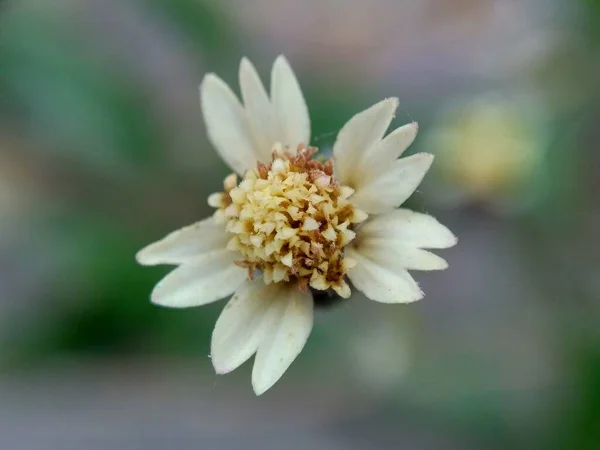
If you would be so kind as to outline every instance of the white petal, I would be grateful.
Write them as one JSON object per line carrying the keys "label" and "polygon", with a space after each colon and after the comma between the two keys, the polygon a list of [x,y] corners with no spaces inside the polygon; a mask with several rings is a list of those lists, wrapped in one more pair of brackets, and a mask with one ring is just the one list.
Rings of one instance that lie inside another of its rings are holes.
{"label": "white petal", "polygon": [[357,239],[383,238],[393,241],[401,242],[409,246],[420,248],[446,248],[451,247],[456,244],[457,240],[450,230],[438,222],[434,217],[406,209],[398,209],[389,213],[377,216],[372,216],[357,229]]}
{"label": "white petal", "polygon": [[394,115],[399,101],[395,98],[389,98],[378,103],[352,117],[344,126],[339,133],[333,148],[335,163],[336,176],[342,184],[353,186],[355,179],[355,169],[360,165],[363,155],[382,139]]}
{"label": "white petal", "polygon": [[360,242],[355,244],[355,249],[364,256],[385,266],[393,270],[443,270],[449,266],[446,261],[440,257],[428,251],[408,245],[400,241],[396,241],[384,238],[373,238],[369,239],[361,239]]}
{"label": "white petal", "polygon": [[180,266],[172,271],[157,284],[152,292],[151,299],[153,303],[168,307],[179,308],[204,305],[225,297],[233,293],[247,277],[247,271],[232,263],[240,255],[236,253],[224,250],[217,250],[200,256],[188,263]]}
{"label": "white petal", "polygon": [[356,288],[362,292],[371,300],[383,303],[408,303],[421,299],[424,295],[417,284],[406,270],[393,270],[386,265],[387,260],[375,261],[353,248],[348,248],[346,254],[351,258],[357,260],[357,265],[348,271],[348,276]]}
{"label": "white petal", "polygon": [[276,117],[279,124],[280,136],[282,144],[289,146],[290,150],[294,151],[299,143],[308,145],[310,141],[310,122],[308,109],[298,82],[291,67],[284,56],[280,55],[276,60],[272,68],[271,81],[271,98]]}
{"label": "white petal", "polygon": [[211,359],[216,372],[220,374],[228,373],[240,366],[255,353],[269,323],[267,313],[279,289],[276,285],[265,285],[261,280],[256,282],[247,281],[241,286],[229,301],[223,310],[217,321],[212,335],[211,348]]}
{"label": "white petal", "polygon": [[372,157],[378,160],[385,161],[392,161],[400,157],[404,152],[415,140],[418,130],[418,122],[413,122],[397,128],[383,139],[377,146],[372,148],[372,150],[367,156],[368,158]]}
{"label": "white petal", "polygon": [[200,88],[201,106],[209,139],[221,157],[233,170],[242,175],[250,168],[254,168],[259,158],[254,146],[252,135],[247,121],[245,112],[231,89],[219,78],[213,74],[208,74],[204,78]]}
{"label": "white petal", "polygon": [[418,124],[415,122],[399,127],[389,134],[368,152],[363,159],[361,165],[358,169],[360,170],[362,175],[359,179],[355,179],[355,187],[362,186],[387,170],[394,161],[401,156],[408,147],[412,144],[416,137],[418,130]]}
{"label": "white petal", "polygon": [[147,246],[137,253],[136,258],[139,263],[143,265],[174,264],[182,264],[191,260],[199,255],[213,250],[224,249],[231,236],[225,229],[223,225],[216,224],[213,218],[211,217],[173,232],[162,239]]}
{"label": "white petal", "polygon": [[355,193],[350,199],[357,207],[370,214],[380,214],[393,210],[409,198],[421,182],[433,160],[433,154],[420,153],[408,157],[399,159],[390,164],[388,170],[380,174],[370,182],[356,188]]}
{"label": "white petal", "polygon": [[260,158],[264,162],[269,161],[273,146],[278,141],[277,125],[272,106],[264,87],[256,70],[252,64],[247,58],[243,58],[240,65],[239,76],[240,88],[248,122],[254,139],[256,151]]}
{"label": "white petal", "polygon": [[258,349],[252,373],[252,384],[255,392],[258,396],[263,393],[278,381],[303,348],[312,329],[313,323],[313,301],[310,294],[301,292],[296,286],[284,286],[275,298],[269,311],[269,329],[263,337]]}

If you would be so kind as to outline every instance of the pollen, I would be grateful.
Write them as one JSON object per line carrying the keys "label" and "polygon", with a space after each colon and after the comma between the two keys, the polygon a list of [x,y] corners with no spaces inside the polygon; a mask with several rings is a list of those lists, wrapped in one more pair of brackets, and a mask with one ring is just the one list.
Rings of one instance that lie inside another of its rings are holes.
{"label": "pollen", "polygon": [[300,289],[333,290],[342,297],[349,297],[350,289],[344,278],[347,271],[357,263],[353,260],[344,256],[344,247],[355,238],[352,228],[367,218],[366,213],[354,207],[348,198],[353,192],[352,188],[338,184],[333,176],[333,165],[331,161],[324,163],[312,158],[318,149],[300,145],[295,156],[289,153],[278,143],[273,150],[272,161],[268,164],[258,163],[256,169],[248,171],[238,185],[235,175],[230,175],[224,182],[225,192],[213,194],[209,197],[209,205],[218,208],[214,217],[233,235],[226,248],[239,252],[241,257],[235,264],[248,269],[250,279],[260,272],[266,284],[281,282],[297,282]]}

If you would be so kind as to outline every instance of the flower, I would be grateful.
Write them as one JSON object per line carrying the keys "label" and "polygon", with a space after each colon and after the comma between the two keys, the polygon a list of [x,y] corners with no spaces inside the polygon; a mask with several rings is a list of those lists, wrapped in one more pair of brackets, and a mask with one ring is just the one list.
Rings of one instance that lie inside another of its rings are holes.
{"label": "flower", "polygon": [[421,299],[424,295],[406,269],[433,270],[447,268],[446,262],[423,248],[447,248],[457,241],[450,231],[430,216],[397,208],[412,194],[431,164],[433,155],[421,154],[397,159],[416,137],[417,125],[413,123],[400,127],[384,138],[397,106],[397,99],[387,99],[354,116],[341,130],[333,149],[333,160],[323,161],[316,156],[317,149],[309,146],[310,126],[308,111],[296,78],[286,59],[280,55],[272,66],[270,98],[251,63],[246,59],[242,60],[239,74],[243,106],[225,83],[213,74],[206,75],[200,87],[201,104],[209,139],[227,164],[236,172],[224,180],[224,191],[210,195],[207,202],[217,209],[212,217],[174,232],[137,253],[137,261],[144,265],[171,264],[178,266],[156,285],[150,297],[155,304],[170,307],[191,307],[213,302],[233,294],[217,321],[212,335],[211,360],[218,374],[230,373],[256,353],[252,374],[252,384],[256,395],[262,394],[280,378],[304,347],[313,325],[314,294],[334,293],[346,299],[352,292],[347,280],[372,300],[385,303],[405,303]]}
{"label": "flower", "polygon": [[533,203],[544,180],[540,171],[544,157],[544,138],[541,125],[544,119],[543,109],[539,103],[533,99],[488,94],[465,102],[453,102],[442,115],[437,126],[429,135],[430,146],[438,157],[436,184],[437,189],[432,189],[432,194],[443,203],[455,206],[458,202],[480,204],[499,212],[516,212]]}

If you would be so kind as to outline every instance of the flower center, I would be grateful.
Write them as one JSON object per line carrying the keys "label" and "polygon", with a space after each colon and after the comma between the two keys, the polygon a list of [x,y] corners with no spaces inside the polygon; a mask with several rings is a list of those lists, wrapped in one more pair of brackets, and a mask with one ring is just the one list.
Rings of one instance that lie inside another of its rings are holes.
{"label": "flower center", "polygon": [[246,173],[243,180],[236,186],[235,174],[225,179],[225,193],[212,194],[208,203],[217,208],[215,219],[226,224],[226,229],[234,235],[228,245],[228,249],[238,251],[242,257],[236,264],[248,268],[251,279],[256,270],[261,270],[265,283],[297,281],[303,291],[309,287],[319,290],[334,289],[340,296],[348,297],[351,292],[343,277],[356,262],[344,256],[343,249],[355,236],[351,226],[366,220],[367,214],[353,206],[348,198],[353,192],[352,188],[339,185],[333,177],[333,164],[331,160],[324,164],[312,158],[317,148],[300,146],[296,155],[289,154],[278,143],[274,148],[272,162],[268,164],[258,163],[257,168]]}

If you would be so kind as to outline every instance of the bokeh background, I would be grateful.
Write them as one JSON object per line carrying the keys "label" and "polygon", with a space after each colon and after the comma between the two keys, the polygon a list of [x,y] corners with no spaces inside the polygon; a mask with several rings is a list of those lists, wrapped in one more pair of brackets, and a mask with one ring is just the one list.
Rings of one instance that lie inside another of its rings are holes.
{"label": "bokeh background", "polygon": [[[596,0],[303,0],[214,0],[6,0],[0,3],[0,449],[363,449],[367,448],[472,449],[491,448],[600,449],[600,2]],[[398,96],[401,102],[394,126],[417,119],[421,132],[410,151],[435,152],[436,160],[422,187],[409,201],[409,207],[435,215],[459,236],[459,246],[442,253],[451,265],[444,273],[414,273],[427,295],[420,303],[402,306],[378,305],[358,296],[329,311],[320,311],[308,346],[281,381],[265,395],[255,399],[250,386],[250,363],[229,376],[214,376],[208,354],[211,329],[224,303],[178,311],[152,306],[147,299],[154,283],[169,269],[137,267],[133,256],[140,247],[210,213],[206,200],[229,172],[206,140],[196,89],[205,72],[216,72],[237,89],[237,68],[242,55],[250,57],[266,80],[275,56],[286,54],[303,87],[311,115],[313,144],[327,151],[347,118],[385,97]]]}

